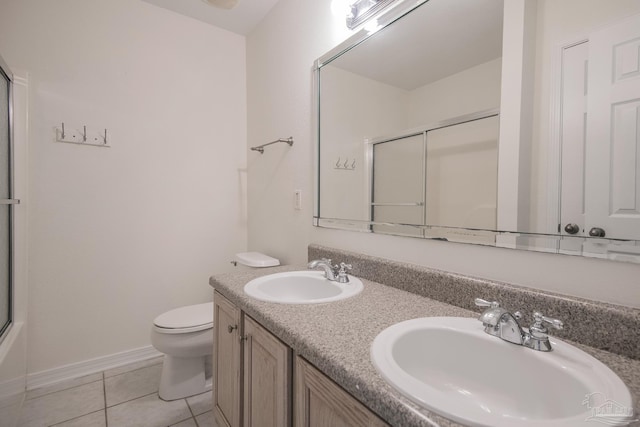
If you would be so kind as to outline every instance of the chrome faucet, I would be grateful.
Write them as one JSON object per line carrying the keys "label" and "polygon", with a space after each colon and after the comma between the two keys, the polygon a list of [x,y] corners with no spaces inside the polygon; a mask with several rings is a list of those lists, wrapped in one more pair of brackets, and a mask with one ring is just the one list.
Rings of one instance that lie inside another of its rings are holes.
{"label": "chrome faucet", "polygon": [[324,270],[326,278],[331,281],[335,281],[336,277],[334,272],[334,268],[331,263],[331,259],[322,258],[324,259],[311,261],[308,265],[308,269],[315,269],[320,267]]}
{"label": "chrome faucet", "polygon": [[548,324],[557,329],[562,329],[563,325],[562,321],[544,316],[539,312],[534,312],[534,322],[527,331],[522,328],[518,322],[522,317],[520,312],[511,313],[503,308],[500,307],[498,302],[494,301],[490,302],[476,297],[475,304],[480,307],[488,307],[479,318],[485,328],[485,332],[491,335],[496,336],[506,341],[540,351],[551,351],[552,347],[548,335],[548,330],[544,324]]}
{"label": "chrome faucet", "polygon": [[346,264],[343,262],[338,265],[332,265],[332,260],[324,258],[323,259],[311,261],[308,265],[308,268],[311,269],[321,268],[324,270],[326,278],[331,281],[335,281],[341,283],[348,283],[349,279],[347,271],[352,269],[352,265]]}

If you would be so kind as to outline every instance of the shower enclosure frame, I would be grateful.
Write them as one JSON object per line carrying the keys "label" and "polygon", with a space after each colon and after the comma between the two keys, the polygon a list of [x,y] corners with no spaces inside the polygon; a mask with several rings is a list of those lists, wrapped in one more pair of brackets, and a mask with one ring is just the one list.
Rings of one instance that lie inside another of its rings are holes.
{"label": "shower enclosure frame", "polygon": [[[8,334],[14,319],[14,253],[15,249],[14,240],[14,205],[20,203],[20,200],[14,198],[14,149],[13,145],[14,139],[13,106],[13,74],[2,57],[0,55],[0,77],[7,80],[7,117],[8,123],[7,134],[8,140],[7,144],[8,192],[8,198],[4,199],[0,199],[0,206],[8,206],[8,254],[7,289],[0,289],[0,292],[7,293],[8,302],[7,319],[0,319],[0,345]],[[0,120],[6,120],[3,116]]]}

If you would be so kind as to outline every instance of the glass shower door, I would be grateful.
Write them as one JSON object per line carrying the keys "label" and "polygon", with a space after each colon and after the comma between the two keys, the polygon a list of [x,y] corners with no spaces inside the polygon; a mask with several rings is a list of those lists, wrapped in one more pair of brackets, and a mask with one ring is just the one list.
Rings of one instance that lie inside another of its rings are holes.
{"label": "glass shower door", "polygon": [[0,342],[12,320],[12,252],[13,248],[12,239],[12,224],[13,204],[19,202],[13,198],[12,183],[11,120],[11,85],[10,74],[0,58]]}

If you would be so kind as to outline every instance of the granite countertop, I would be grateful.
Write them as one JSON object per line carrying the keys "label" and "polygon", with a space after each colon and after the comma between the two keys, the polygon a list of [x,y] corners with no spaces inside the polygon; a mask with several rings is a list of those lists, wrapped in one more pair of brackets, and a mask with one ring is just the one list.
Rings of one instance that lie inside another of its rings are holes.
{"label": "granite countertop", "polygon": [[[382,330],[401,321],[422,317],[452,316],[459,317],[477,317],[478,313],[374,282],[363,279],[364,289],[360,294],[344,300],[323,304],[292,305],[264,302],[253,299],[244,293],[243,288],[248,281],[263,275],[286,271],[306,270],[306,266],[285,266],[238,273],[214,275],[209,281],[212,286],[250,316],[259,322],[290,347],[299,355],[305,358],[390,424],[394,426],[457,426],[461,425],[421,408],[402,396],[382,379],[370,361],[370,347],[373,340]],[[637,406],[640,395],[640,361],[572,342],[576,346],[600,360],[620,376],[630,390]]]}

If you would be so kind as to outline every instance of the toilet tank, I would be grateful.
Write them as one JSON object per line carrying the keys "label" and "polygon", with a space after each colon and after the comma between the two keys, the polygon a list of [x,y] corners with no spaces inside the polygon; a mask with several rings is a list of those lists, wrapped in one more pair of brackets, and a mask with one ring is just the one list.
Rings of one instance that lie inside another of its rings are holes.
{"label": "toilet tank", "polygon": [[268,267],[272,267],[280,265],[279,260],[259,252],[244,252],[242,253],[237,253],[232,263],[237,267],[243,269],[263,268]]}

